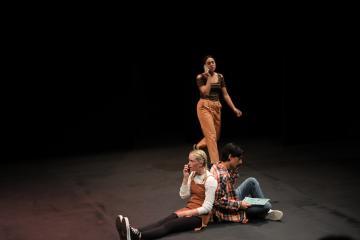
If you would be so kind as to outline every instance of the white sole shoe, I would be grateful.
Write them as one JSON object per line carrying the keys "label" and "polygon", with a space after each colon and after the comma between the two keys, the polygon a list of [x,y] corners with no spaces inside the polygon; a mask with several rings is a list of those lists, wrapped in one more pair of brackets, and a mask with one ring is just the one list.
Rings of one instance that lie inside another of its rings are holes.
{"label": "white sole shoe", "polygon": [[130,228],[129,221],[127,217],[124,217],[124,218],[126,225],[126,230],[127,240],[131,240],[130,232]]}
{"label": "white sole shoe", "polygon": [[116,219],[116,227],[119,234],[120,240],[126,240],[127,238],[127,229],[126,225],[123,221],[123,219],[124,219],[122,215],[118,215],[118,217]]}
{"label": "white sole shoe", "polygon": [[274,221],[278,221],[282,219],[283,215],[283,212],[279,210],[270,210],[270,211],[265,217],[265,219]]}

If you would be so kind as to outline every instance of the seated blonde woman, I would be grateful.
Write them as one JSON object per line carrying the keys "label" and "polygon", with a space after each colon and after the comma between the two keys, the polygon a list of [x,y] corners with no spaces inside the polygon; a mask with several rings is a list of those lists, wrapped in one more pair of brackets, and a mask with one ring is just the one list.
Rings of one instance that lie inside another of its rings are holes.
{"label": "seated blonde woman", "polygon": [[147,226],[139,228],[136,228],[131,225],[128,218],[120,215],[116,218],[116,226],[121,240],[155,239],[160,238],[169,234],[172,233],[194,230],[199,230],[207,226],[214,201],[217,184],[216,180],[207,169],[207,156],[205,152],[201,150],[194,150],[189,153],[189,163],[183,166],[183,180],[180,189],[180,197],[183,199],[188,199],[187,203],[185,207],[175,211],[163,219]]}

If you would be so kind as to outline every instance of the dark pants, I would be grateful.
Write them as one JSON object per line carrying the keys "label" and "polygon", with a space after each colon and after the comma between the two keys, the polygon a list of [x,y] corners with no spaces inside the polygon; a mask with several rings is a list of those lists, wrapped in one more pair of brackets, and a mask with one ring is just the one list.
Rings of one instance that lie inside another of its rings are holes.
{"label": "dark pants", "polygon": [[[236,194],[240,200],[243,200],[246,196],[250,196],[254,198],[264,198],[264,195],[262,191],[259,183],[255,178],[251,177],[249,178],[248,178],[243,182],[240,185],[235,191]],[[271,208],[272,207],[270,203],[269,202],[262,206],[253,206],[249,207],[246,211],[246,214],[249,219],[256,218],[264,218],[268,212]]]}
{"label": "dark pants", "polygon": [[147,226],[138,229],[141,233],[142,237],[142,239],[154,239],[162,237],[167,235],[171,233],[181,232],[186,231],[193,230],[196,228],[201,227],[202,223],[202,219],[201,218],[196,216],[190,217],[183,217],[179,218],[175,213],[172,213],[172,214],[165,218],[157,222]]}

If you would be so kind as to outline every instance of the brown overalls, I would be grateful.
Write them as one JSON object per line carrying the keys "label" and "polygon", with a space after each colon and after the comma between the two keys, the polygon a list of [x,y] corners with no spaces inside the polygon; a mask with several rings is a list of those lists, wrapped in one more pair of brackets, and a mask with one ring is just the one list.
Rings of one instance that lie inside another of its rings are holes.
{"label": "brown overalls", "polygon": [[[205,199],[205,183],[207,179],[207,174],[202,184],[199,184],[195,183],[194,179],[192,178],[191,182],[190,191],[191,196],[190,197],[185,208],[181,208],[174,213],[177,213],[188,210],[195,209],[201,207]],[[200,228],[196,228],[195,231],[201,230],[202,229],[206,227],[209,221],[211,216],[211,211],[209,214],[197,216],[202,219],[202,225]]]}

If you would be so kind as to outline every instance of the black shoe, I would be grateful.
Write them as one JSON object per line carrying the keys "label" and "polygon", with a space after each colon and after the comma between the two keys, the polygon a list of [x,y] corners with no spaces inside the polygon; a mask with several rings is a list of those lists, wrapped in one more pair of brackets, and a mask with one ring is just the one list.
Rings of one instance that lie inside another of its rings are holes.
{"label": "black shoe", "polygon": [[123,216],[121,215],[119,215],[116,219],[116,227],[119,234],[120,240],[125,240],[129,239],[127,237],[127,228],[125,220]]}
{"label": "black shoe", "polygon": [[141,238],[141,234],[139,230],[130,226],[130,230],[131,240],[140,240]]}

